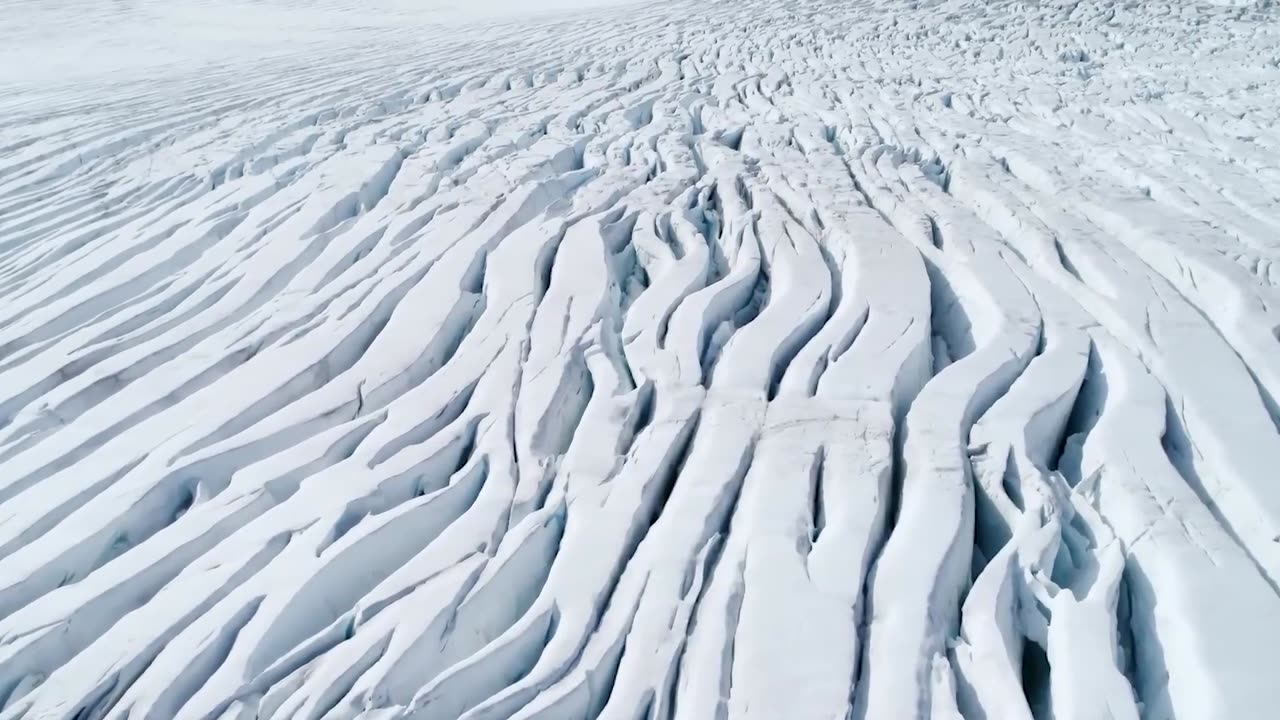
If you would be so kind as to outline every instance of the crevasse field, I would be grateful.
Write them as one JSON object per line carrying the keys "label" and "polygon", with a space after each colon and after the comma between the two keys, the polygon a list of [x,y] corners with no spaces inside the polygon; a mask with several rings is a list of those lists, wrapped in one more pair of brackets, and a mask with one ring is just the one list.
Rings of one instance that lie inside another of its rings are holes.
{"label": "crevasse field", "polygon": [[1280,713],[1280,8],[1175,1],[777,0],[682,1],[3,0],[0,16],[0,720],[391,720],[1274,720]]}

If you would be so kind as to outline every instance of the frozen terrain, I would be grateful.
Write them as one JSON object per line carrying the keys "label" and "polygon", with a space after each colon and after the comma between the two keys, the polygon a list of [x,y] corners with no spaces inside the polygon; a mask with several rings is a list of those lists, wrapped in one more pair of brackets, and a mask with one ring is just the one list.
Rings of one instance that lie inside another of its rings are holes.
{"label": "frozen terrain", "polygon": [[1280,8],[1167,2],[725,0],[720,2],[309,0],[12,0],[0,3],[0,720],[180,719],[659,720],[1275,720],[1280,702]]}

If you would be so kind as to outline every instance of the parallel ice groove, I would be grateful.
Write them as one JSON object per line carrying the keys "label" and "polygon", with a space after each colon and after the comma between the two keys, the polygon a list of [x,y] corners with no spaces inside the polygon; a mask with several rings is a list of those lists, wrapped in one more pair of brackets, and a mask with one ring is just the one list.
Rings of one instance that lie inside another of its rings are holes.
{"label": "parallel ice groove", "polygon": [[[0,719],[769,719],[1269,719],[1280,698],[1271,668],[1280,633],[1280,321],[1280,23],[1268,3],[1232,8],[1162,3],[677,2],[585,11],[568,18],[446,25],[410,1],[237,3],[145,0],[109,11],[100,2],[0,8],[68,41],[80,33],[107,66],[23,78],[0,72]],[[128,28],[174,28],[173,44],[125,55]],[[23,23],[0,31],[20,51],[44,42]]]}

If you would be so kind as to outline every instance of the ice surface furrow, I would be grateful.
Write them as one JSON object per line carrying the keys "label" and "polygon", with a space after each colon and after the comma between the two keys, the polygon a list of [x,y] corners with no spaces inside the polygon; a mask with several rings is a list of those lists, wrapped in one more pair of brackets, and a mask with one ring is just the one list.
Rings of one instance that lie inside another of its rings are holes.
{"label": "ice surface furrow", "polygon": [[0,719],[627,719],[1267,720],[1280,700],[1269,669],[1280,630],[1280,329],[1279,20],[1269,2],[837,2],[558,0],[549,3],[281,0],[0,3],[0,446]]}

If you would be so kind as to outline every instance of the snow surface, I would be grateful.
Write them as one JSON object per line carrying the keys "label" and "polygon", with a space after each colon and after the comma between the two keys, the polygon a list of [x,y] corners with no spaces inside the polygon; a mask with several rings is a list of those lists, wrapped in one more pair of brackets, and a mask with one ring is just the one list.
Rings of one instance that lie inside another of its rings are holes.
{"label": "snow surface", "polygon": [[1280,28],[1269,3],[1229,7],[1181,2],[771,1],[633,4],[296,0],[29,0],[0,6],[0,709],[0,718],[157,720],[250,718],[926,720],[1270,720],[1280,707]]}

